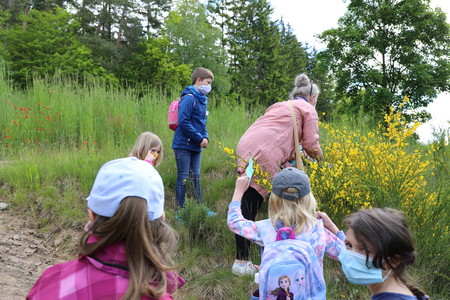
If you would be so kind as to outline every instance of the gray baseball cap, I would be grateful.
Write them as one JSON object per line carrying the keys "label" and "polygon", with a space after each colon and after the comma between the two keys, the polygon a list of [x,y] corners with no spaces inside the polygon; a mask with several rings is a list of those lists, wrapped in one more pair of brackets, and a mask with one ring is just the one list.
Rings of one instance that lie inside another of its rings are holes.
{"label": "gray baseball cap", "polygon": [[[273,180],[272,185],[272,192],[276,195],[284,199],[291,200],[295,200],[308,194],[311,192],[311,188],[310,184],[309,179],[306,173],[296,168],[289,167],[282,170],[276,174]],[[289,188],[294,188],[298,190],[298,192],[290,193],[283,191]]]}

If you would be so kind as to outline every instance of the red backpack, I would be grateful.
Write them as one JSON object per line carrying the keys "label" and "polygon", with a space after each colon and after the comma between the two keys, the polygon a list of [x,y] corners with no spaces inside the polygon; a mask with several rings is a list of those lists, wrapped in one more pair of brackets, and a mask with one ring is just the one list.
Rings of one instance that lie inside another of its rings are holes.
{"label": "red backpack", "polygon": [[[168,125],[169,129],[175,131],[178,126],[178,112],[180,101],[183,99],[181,98],[177,98],[176,100],[172,101],[172,102],[169,107],[168,114]],[[182,96],[184,97],[186,95],[193,95],[191,94],[186,94]],[[194,107],[195,105],[195,97],[194,99]]]}

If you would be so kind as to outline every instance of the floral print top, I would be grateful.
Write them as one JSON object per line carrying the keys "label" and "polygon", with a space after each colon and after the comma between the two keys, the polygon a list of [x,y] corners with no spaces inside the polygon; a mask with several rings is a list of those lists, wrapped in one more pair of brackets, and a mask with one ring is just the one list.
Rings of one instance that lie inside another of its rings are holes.
{"label": "floral print top", "polygon": [[[261,246],[264,246],[275,241],[277,232],[275,228],[272,224],[269,219],[254,222],[243,217],[239,201],[234,201],[229,204],[227,223],[231,231]],[[342,240],[346,237],[341,233],[335,235],[323,226],[323,222],[320,218],[316,225],[311,229],[300,233],[296,235],[296,239],[308,242],[312,247],[318,256],[320,264],[323,268],[323,258],[325,254],[331,258],[337,261],[341,250],[346,248]]]}

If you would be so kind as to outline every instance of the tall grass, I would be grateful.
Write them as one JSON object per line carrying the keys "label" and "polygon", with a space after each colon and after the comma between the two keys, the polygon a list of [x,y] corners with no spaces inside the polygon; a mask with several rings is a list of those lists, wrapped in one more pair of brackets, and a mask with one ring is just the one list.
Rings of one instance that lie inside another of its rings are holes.
{"label": "tall grass", "polygon": [[[229,163],[229,157],[216,143],[234,149],[241,135],[265,108],[255,107],[253,111],[246,110],[244,105],[225,99],[210,99],[208,122],[210,145],[202,154],[202,177],[204,205],[218,213],[216,218],[207,218],[200,206],[188,199],[186,209],[182,212],[183,224],[174,219],[176,167],[171,145],[173,133],[167,126],[167,108],[179,91],[167,95],[155,90],[143,91],[109,89],[96,82],[80,86],[60,78],[53,80],[37,80],[24,91],[13,90],[4,73],[0,75],[0,199],[8,199],[12,208],[36,218],[42,230],[57,226],[75,226],[80,229],[85,222],[85,200],[100,166],[111,159],[127,156],[138,135],[143,131],[152,131],[160,137],[165,148],[164,161],[158,168],[165,184],[167,218],[180,234],[180,248],[177,256],[182,274],[189,282],[180,294],[182,299],[248,299],[254,285],[251,277],[235,277],[230,271],[234,256],[234,237],[226,225],[227,206],[231,198],[235,180],[235,170]],[[363,206],[391,206],[403,209],[408,215],[417,241],[418,261],[413,271],[422,287],[434,298],[443,298],[450,293],[448,263],[449,228],[448,146],[443,140],[427,148],[408,139],[409,145],[398,145],[393,156],[393,141],[379,135],[364,116],[322,124],[321,138],[328,164],[309,165],[309,171],[321,208],[331,213],[338,222],[347,214]],[[368,289],[347,283],[337,263],[326,259],[325,268],[329,298],[367,299]],[[254,263],[259,261],[259,249],[253,246],[251,254]],[[263,205],[258,218],[266,217],[267,204]],[[400,171],[407,165],[420,173]],[[402,181],[413,183],[401,188]]]}

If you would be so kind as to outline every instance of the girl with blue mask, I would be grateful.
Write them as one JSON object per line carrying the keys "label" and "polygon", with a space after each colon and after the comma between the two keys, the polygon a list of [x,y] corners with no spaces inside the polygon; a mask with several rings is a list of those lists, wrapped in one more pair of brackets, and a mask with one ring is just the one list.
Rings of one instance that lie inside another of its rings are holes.
{"label": "girl with blue mask", "polygon": [[382,209],[376,208],[374,209],[363,209],[347,217],[343,223],[349,227],[344,235],[324,212],[320,212],[316,215],[324,220],[324,226],[339,237],[344,240],[346,247],[338,257],[341,263],[344,274],[351,283],[362,285],[367,285],[372,294],[371,300],[425,300],[430,298],[414,284],[406,270],[406,266],[413,264],[415,260],[415,253],[413,240],[404,215],[399,211],[387,208]]}

